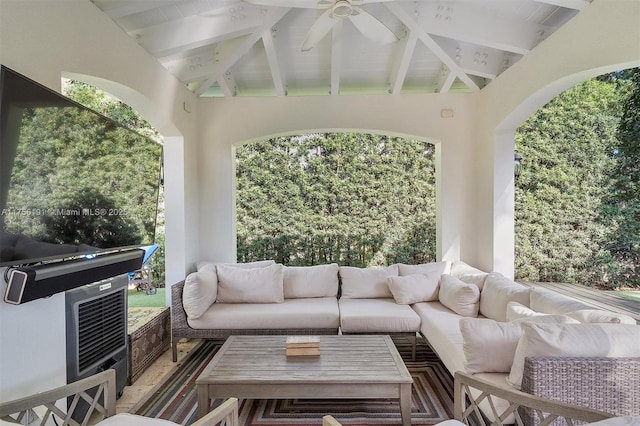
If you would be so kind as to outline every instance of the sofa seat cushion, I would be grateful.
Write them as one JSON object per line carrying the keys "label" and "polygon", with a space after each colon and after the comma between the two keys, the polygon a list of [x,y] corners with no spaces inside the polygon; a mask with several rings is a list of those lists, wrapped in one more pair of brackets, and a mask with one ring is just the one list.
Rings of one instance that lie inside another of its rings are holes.
{"label": "sofa seat cushion", "polygon": [[461,316],[455,313],[437,301],[431,302],[420,302],[411,306],[421,319],[420,331],[443,362],[451,374],[455,373],[455,371],[464,371],[465,363],[465,358],[463,350],[463,338],[460,330],[459,323]]}
{"label": "sofa seat cushion", "polygon": [[396,304],[393,298],[380,298],[376,299],[339,299],[340,319],[341,330],[346,333],[367,333],[371,332],[382,333],[417,332],[420,328],[420,318],[409,305],[402,305]]}
{"label": "sofa seat cushion", "polygon": [[229,304],[215,303],[199,318],[194,320],[188,319],[189,326],[195,329],[292,329],[327,328],[338,329],[340,323],[337,299],[333,297],[319,298],[286,299],[281,303],[257,303]]}

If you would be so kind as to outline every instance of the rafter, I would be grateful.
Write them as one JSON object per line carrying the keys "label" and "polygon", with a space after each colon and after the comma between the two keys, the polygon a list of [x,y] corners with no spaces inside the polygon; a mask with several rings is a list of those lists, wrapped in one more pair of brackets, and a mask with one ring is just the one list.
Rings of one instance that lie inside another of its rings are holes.
{"label": "rafter", "polygon": [[342,37],[343,29],[343,20],[339,20],[333,27],[331,37],[331,77],[330,94],[333,96],[337,96],[340,91],[340,83],[342,64],[342,55],[343,41]]}
{"label": "rafter", "polygon": [[402,89],[412,57],[416,47],[418,39],[417,33],[413,31],[409,31],[400,41],[399,50],[399,58],[394,62],[394,66],[390,80],[391,84],[389,89],[391,94],[399,94]]}
{"label": "rafter", "polygon": [[418,4],[416,21],[421,28],[425,28],[430,35],[440,36],[504,51],[520,54],[525,54],[538,44],[541,39],[540,34],[549,32],[550,27],[523,20],[517,20],[494,14],[480,3],[465,2],[463,7],[458,3],[445,3],[426,2]]}
{"label": "rafter", "polygon": [[264,18],[260,8],[251,7],[244,10],[243,19],[231,19],[234,17],[223,13],[209,15],[205,16],[195,15],[129,32],[132,37],[147,50],[158,58],[169,56],[185,50],[194,49],[250,33],[261,26]]}
{"label": "rafter", "polygon": [[239,45],[234,49],[230,49],[227,55],[220,55],[216,62],[214,72],[199,85],[195,92],[197,95],[201,95],[209,89],[220,77],[226,71],[251,49],[252,46],[260,39],[266,31],[270,31],[273,26],[289,12],[292,8],[275,8],[268,12],[264,17],[262,25],[255,31],[251,34],[243,38]]}
{"label": "rafter", "polygon": [[274,27],[262,34],[262,39],[270,69],[277,97],[278,96],[286,96],[286,85],[280,67],[274,41],[275,33],[276,31]]}
{"label": "rafter", "polygon": [[539,2],[553,5],[576,10],[581,10],[590,4],[591,0],[538,0]]}
{"label": "rafter", "polygon": [[395,3],[389,2],[384,4],[409,30],[416,33],[420,41],[438,57],[448,68],[459,79],[472,91],[477,91],[480,89],[474,80],[470,78],[442,48],[420,26],[405,10]]}

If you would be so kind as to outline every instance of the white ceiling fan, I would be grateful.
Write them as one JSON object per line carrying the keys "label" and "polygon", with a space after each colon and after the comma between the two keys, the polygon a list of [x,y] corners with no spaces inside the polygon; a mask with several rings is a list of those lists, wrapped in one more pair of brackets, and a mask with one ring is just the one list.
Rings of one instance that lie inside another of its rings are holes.
{"label": "white ceiling fan", "polygon": [[369,39],[381,44],[388,44],[398,41],[398,37],[383,23],[360,7],[362,4],[384,2],[388,0],[266,0],[244,0],[250,3],[267,6],[327,9],[313,24],[306,36],[302,46],[302,51],[307,51],[311,49],[325,37],[329,32],[341,19],[348,18],[361,33]]}

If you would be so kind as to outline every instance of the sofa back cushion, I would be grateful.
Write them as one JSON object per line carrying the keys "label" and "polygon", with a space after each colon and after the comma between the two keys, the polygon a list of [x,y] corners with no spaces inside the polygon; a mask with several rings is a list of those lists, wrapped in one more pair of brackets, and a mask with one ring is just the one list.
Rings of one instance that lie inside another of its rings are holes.
{"label": "sofa back cushion", "polygon": [[217,302],[222,303],[281,303],[284,301],[283,272],[282,265],[278,264],[274,264],[263,268],[252,268],[248,269],[235,267],[226,265],[217,265],[218,287]]}
{"label": "sofa back cushion", "polygon": [[390,276],[398,276],[398,265],[392,265],[384,268],[362,268],[343,266],[339,268],[340,277],[342,285],[341,290],[341,298],[392,298],[393,296],[388,286],[387,279]]}
{"label": "sofa back cushion", "polygon": [[521,388],[525,357],[640,357],[640,329],[637,325],[617,324],[544,324],[522,323],[523,332],[517,346],[512,367],[506,381],[517,389]]}
{"label": "sofa back cushion", "polygon": [[337,297],[339,285],[338,272],[340,267],[334,263],[333,264],[297,267],[283,267],[283,273],[284,299],[300,298]]}
{"label": "sofa back cushion", "polygon": [[443,274],[440,279],[439,300],[441,304],[450,309],[459,315],[470,317],[475,317],[478,315],[480,291],[476,285],[465,283],[454,277],[448,274]]}
{"label": "sofa back cushion", "polygon": [[438,278],[443,274],[450,274],[451,263],[446,261],[440,262],[434,262],[414,265],[406,264],[397,264],[398,268],[398,275],[403,276],[418,274],[421,274],[431,276],[437,276]]}
{"label": "sofa back cushion", "polygon": [[422,302],[438,300],[440,273],[439,275],[433,274],[429,275],[421,274],[414,274],[403,276],[392,276],[387,278],[388,282],[388,286],[397,304],[403,304],[407,305]]}
{"label": "sofa back cushion", "polygon": [[484,285],[485,280],[488,275],[488,273],[476,268],[469,265],[463,261],[458,260],[451,263],[451,275],[459,279],[464,282],[477,285],[481,291]]}
{"label": "sofa back cushion", "polygon": [[213,265],[209,265],[196,272],[191,273],[186,277],[183,289],[182,304],[187,316],[191,319],[196,319],[201,317],[212,304],[216,301],[217,295],[217,276],[216,271]]}
{"label": "sofa back cushion", "polygon": [[262,261],[257,261],[242,263],[217,262],[203,261],[197,262],[196,267],[198,271],[202,268],[207,265],[212,265],[215,267],[218,265],[223,265],[235,267],[248,269],[255,268],[263,268],[275,264],[275,260],[260,260]]}
{"label": "sofa back cushion", "polygon": [[535,317],[524,318],[510,322],[500,322],[486,318],[461,318],[459,322],[460,329],[463,339],[463,349],[465,356],[465,372],[472,374],[484,372],[494,372],[509,373],[513,363],[517,345],[522,334],[522,323],[550,323],[554,324],[575,323],[578,322],[564,315],[543,315]]}
{"label": "sofa back cushion", "polygon": [[537,312],[540,312],[550,314],[564,314],[579,310],[592,308],[592,306],[583,303],[575,299],[544,288],[535,288],[531,291],[530,298],[530,308]]}
{"label": "sofa back cushion", "polygon": [[493,272],[488,275],[485,281],[480,298],[480,314],[488,318],[503,322],[506,321],[507,304],[511,301],[517,302],[525,306],[529,306],[529,297],[531,289],[515,282],[505,277],[499,273]]}

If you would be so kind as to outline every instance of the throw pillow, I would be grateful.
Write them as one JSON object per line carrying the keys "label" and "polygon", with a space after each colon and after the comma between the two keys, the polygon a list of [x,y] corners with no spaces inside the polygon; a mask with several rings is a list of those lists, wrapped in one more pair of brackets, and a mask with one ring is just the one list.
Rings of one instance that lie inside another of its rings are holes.
{"label": "throw pillow", "polygon": [[482,292],[487,276],[490,274],[482,272],[480,273],[467,273],[463,274],[458,277],[460,280],[469,284],[473,284],[477,286]]}
{"label": "throw pillow", "polygon": [[566,314],[566,315],[582,323],[608,323],[629,324],[634,325],[636,324],[636,320],[630,316],[614,312],[595,309],[584,309],[572,312]]}
{"label": "throw pillow", "polygon": [[512,366],[518,342],[522,334],[522,323],[552,323],[557,324],[578,322],[564,315],[544,315],[542,316],[525,318],[508,323],[495,321],[491,319],[475,318],[461,318],[459,324],[463,339],[463,349],[465,356],[465,369],[467,373],[473,374],[483,372],[498,372],[509,373]]}
{"label": "throw pillow", "polygon": [[441,274],[449,274],[451,269],[450,262],[443,261],[441,262],[434,262],[422,264],[413,265],[405,264],[398,264],[398,275],[403,276],[418,274],[430,275],[431,276],[435,275],[439,278]]}
{"label": "throw pillow", "polygon": [[512,367],[506,382],[520,390],[524,367],[525,357],[640,357],[640,329],[637,325],[615,324],[542,324],[522,323],[523,332],[517,346]]}
{"label": "throw pillow", "polygon": [[510,322],[516,320],[523,318],[527,318],[537,316],[549,315],[542,313],[536,312],[526,306],[514,301],[507,302],[506,317],[506,321]]}
{"label": "throw pillow", "polygon": [[217,265],[216,269],[218,277],[218,290],[217,301],[220,303],[280,303],[284,301],[283,278],[282,264],[275,264],[264,268],[252,268],[250,269],[240,268],[224,265]]}
{"label": "throw pillow", "polygon": [[297,267],[283,267],[284,298],[306,298],[329,297],[337,297],[339,285],[338,277],[339,265],[334,263],[333,264],[309,266]]}
{"label": "throw pillow", "polygon": [[440,275],[432,275],[414,274],[412,275],[387,277],[388,286],[397,304],[403,304],[407,305],[420,302],[438,300],[439,282]]}
{"label": "throw pillow", "polygon": [[529,306],[529,300],[530,288],[526,287],[511,280],[499,273],[493,272],[488,275],[484,283],[480,299],[480,304],[479,311],[483,316],[503,322],[506,321],[506,315],[507,305],[509,301],[515,301],[525,306]]}
{"label": "throw pillow", "polygon": [[388,276],[398,276],[398,265],[392,265],[384,268],[363,268],[343,266],[339,268],[339,272],[342,285],[342,289],[341,298],[392,298],[393,296],[388,286],[387,281]]}
{"label": "throw pillow", "polygon": [[213,265],[208,265],[197,272],[193,272],[186,277],[183,289],[182,303],[186,313],[190,319],[199,319],[213,303],[215,303],[217,296],[217,276],[216,271]]}
{"label": "throw pillow", "polygon": [[440,279],[439,300],[441,304],[460,315],[470,317],[476,317],[478,314],[480,295],[480,291],[476,285],[472,284],[467,284],[448,274],[443,274]]}

